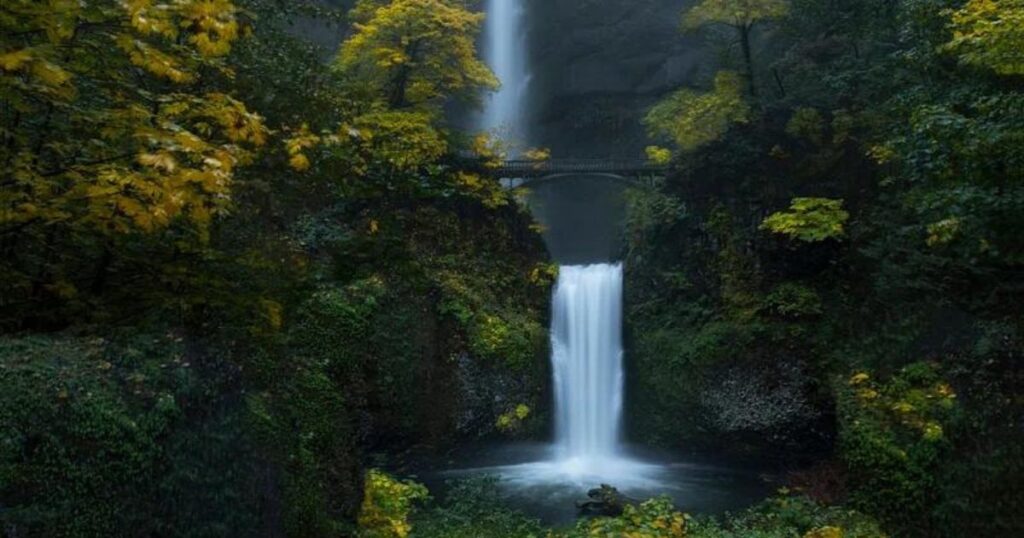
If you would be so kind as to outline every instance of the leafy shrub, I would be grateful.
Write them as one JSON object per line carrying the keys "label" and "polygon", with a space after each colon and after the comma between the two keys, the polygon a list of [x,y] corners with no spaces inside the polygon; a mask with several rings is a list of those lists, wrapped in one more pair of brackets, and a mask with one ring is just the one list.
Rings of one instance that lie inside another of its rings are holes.
{"label": "leafy shrub", "polygon": [[786,133],[794,137],[807,139],[815,144],[821,144],[823,140],[824,130],[824,121],[819,111],[814,108],[802,107],[795,110],[785,129]]}
{"label": "leafy shrub", "polygon": [[422,485],[408,480],[404,481],[398,480],[378,470],[371,470],[366,473],[364,498],[358,519],[360,529],[359,536],[366,538],[404,538],[409,535],[412,528],[409,518],[414,509],[414,505],[429,498],[428,490]]}
{"label": "leafy shrub", "polygon": [[200,364],[186,354],[183,339],[171,333],[135,327],[125,336],[83,338],[70,335],[33,336],[0,340],[0,464],[0,498],[5,508],[0,513],[0,525],[15,536],[89,537],[123,535],[127,528],[138,534],[189,537],[208,537],[251,534],[258,525],[253,458],[244,435],[241,409],[216,396],[225,380],[211,364]]}
{"label": "leafy shrub", "polygon": [[790,282],[785,282],[773,289],[766,297],[766,303],[772,312],[784,317],[796,318],[816,316],[823,313],[821,299],[815,290],[804,285]]}
{"label": "leafy shrub", "polygon": [[523,421],[527,419],[531,413],[530,407],[525,404],[518,404],[515,408],[499,416],[496,425],[499,430],[505,432],[513,432],[519,430],[522,426]]}
{"label": "leafy shrub", "polygon": [[686,531],[686,515],[677,511],[668,497],[660,497],[645,501],[638,505],[627,505],[619,517],[599,517],[579,522],[574,530],[564,534],[564,538],[580,538],[595,537],[606,538],[629,537],[658,538],[683,538],[688,535]]}
{"label": "leafy shrub", "polygon": [[915,363],[907,366],[886,381],[874,381],[867,372],[856,373],[842,386],[837,388],[840,425],[840,455],[848,467],[852,506],[878,516],[886,523],[906,534],[929,535],[927,515],[936,502],[939,489],[937,474],[942,455],[949,448],[944,429],[956,409],[955,395],[949,385],[939,377],[936,366],[928,363]]}
{"label": "leafy shrub", "polygon": [[882,538],[886,536],[873,519],[861,513],[840,507],[826,507],[803,496],[790,495],[784,489],[781,495],[768,499],[744,512],[719,519],[706,517],[696,518],[688,528],[687,538]]}
{"label": "leafy shrub", "polygon": [[412,537],[417,538],[538,538],[548,535],[538,521],[508,507],[508,502],[498,490],[498,478],[486,476],[450,483],[444,502],[416,515]]}
{"label": "leafy shrub", "polygon": [[743,81],[739,75],[729,70],[716,73],[713,90],[701,94],[688,89],[678,91],[653,107],[644,119],[652,136],[661,139],[670,139],[685,151],[692,151],[703,145],[720,139],[734,123],[747,123],[750,113],[750,108],[743,98]]}
{"label": "leafy shrub", "polygon": [[789,210],[771,215],[762,222],[761,229],[784,235],[806,242],[817,242],[829,239],[838,239],[845,234],[844,225],[849,218],[849,213],[842,209],[843,201],[823,198],[798,198],[793,199]]}

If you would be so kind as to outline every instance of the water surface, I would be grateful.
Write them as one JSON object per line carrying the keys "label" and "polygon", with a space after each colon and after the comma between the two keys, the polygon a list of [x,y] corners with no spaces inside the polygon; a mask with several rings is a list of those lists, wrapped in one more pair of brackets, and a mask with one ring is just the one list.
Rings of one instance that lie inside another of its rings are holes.
{"label": "water surface", "polygon": [[498,446],[467,447],[453,454],[445,461],[435,463],[438,469],[419,474],[421,478],[433,492],[443,495],[447,481],[486,476],[498,477],[500,490],[508,499],[509,505],[550,525],[569,525],[578,517],[574,502],[586,500],[586,491],[607,482],[629,497],[640,500],[660,495],[669,495],[681,510],[694,514],[715,514],[743,509],[769,495],[775,488],[770,476],[755,468],[744,468],[673,458],[668,455],[637,451],[623,445],[619,456],[606,459],[581,460],[563,459],[558,445],[521,443]]}

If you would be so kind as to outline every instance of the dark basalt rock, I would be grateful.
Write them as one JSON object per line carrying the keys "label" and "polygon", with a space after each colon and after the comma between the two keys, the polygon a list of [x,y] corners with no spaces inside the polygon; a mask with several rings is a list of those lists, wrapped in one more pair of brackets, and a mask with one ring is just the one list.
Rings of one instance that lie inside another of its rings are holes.
{"label": "dark basalt rock", "polygon": [[590,489],[587,494],[589,499],[584,501],[577,501],[576,506],[580,515],[587,516],[602,516],[615,517],[621,515],[627,505],[637,504],[637,501],[622,494],[615,488],[607,484],[601,484],[599,488]]}
{"label": "dark basalt rock", "polygon": [[530,125],[534,126],[532,143],[553,149],[554,155],[637,157],[648,143],[641,120],[648,108],[667,93],[702,79],[706,52],[697,36],[681,34],[679,27],[682,11],[689,2],[668,2],[660,0],[529,0],[531,35],[530,65],[533,75]]}

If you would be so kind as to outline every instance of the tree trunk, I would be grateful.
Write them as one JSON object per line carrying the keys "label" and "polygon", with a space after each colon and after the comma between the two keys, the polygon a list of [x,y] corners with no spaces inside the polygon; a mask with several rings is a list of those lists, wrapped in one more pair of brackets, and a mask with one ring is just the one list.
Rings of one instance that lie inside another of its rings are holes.
{"label": "tree trunk", "polygon": [[756,98],[757,94],[754,77],[754,69],[752,61],[752,56],[750,38],[752,24],[745,24],[737,28],[740,34],[741,45],[746,71],[746,75],[748,86],[749,95]]}

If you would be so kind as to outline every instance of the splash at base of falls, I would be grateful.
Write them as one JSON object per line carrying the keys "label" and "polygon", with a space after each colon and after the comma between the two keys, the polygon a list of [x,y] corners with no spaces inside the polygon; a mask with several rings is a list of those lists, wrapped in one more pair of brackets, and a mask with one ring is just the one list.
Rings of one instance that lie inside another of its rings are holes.
{"label": "splash at base of falls", "polygon": [[485,467],[468,470],[471,474],[490,474],[500,477],[506,484],[515,488],[528,488],[542,486],[558,486],[575,488],[581,491],[602,484],[611,484],[625,492],[672,489],[671,481],[665,481],[666,466],[625,458],[555,459],[501,466]]}
{"label": "splash at base of falls", "polygon": [[587,491],[604,483],[614,486],[623,494],[633,499],[642,500],[661,495],[669,495],[678,506],[693,514],[713,514],[745,508],[770,493],[775,487],[773,483],[762,479],[761,470],[730,467],[707,462],[680,461],[671,455],[620,446],[617,457],[589,459],[563,458],[559,447],[551,444],[516,443],[496,446],[467,447],[453,455],[446,470],[424,474],[423,478],[431,490],[442,497],[449,480],[461,480],[485,476],[497,478],[500,491],[508,505],[548,524],[558,525],[571,524],[578,516],[575,502],[586,499]]}

